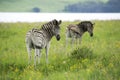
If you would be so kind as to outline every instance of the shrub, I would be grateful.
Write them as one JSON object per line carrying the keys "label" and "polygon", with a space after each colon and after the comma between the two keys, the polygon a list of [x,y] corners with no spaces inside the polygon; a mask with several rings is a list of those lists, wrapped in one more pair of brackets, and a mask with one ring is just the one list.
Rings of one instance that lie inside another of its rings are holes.
{"label": "shrub", "polygon": [[83,48],[78,48],[72,52],[70,58],[75,59],[85,59],[86,58],[91,59],[95,56],[93,56],[93,51],[90,49],[86,47],[81,47]]}

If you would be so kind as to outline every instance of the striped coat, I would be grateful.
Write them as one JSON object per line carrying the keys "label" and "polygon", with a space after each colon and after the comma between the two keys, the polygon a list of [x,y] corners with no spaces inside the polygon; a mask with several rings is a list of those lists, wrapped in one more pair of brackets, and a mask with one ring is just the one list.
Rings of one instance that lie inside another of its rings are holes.
{"label": "striped coat", "polygon": [[88,21],[82,21],[81,23],[74,25],[73,24],[69,25],[68,26],[66,30],[66,45],[68,41],[68,38],[72,38],[71,43],[73,44],[75,39],[76,39],[76,43],[77,43],[77,39],[79,39],[79,43],[81,43],[82,37],[84,33],[88,31],[88,32],[92,38],[93,34],[93,27],[94,29],[93,25],[94,25],[92,22]]}
{"label": "striped coat", "polygon": [[55,20],[53,20],[43,25],[42,26],[40,29],[34,29],[34,28],[31,30],[27,32],[26,37],[26,45],[28,53],[29,60],[29,64],[31,60],[31,49],[35,49],[35,56],[34,60],[35,58],[34,63],[36,67],[36,60],[38,57],[38,63],[40,63],[40,59],[41,49],[45,48],[46,50],[46,60],[48,64],[48,55],[49,47],[49,43],[53,36],[55,36],[57,40],[60,40],[60,26],[59,25],[61,24],[61,20],[59,21],[58,22],[55,18]]}

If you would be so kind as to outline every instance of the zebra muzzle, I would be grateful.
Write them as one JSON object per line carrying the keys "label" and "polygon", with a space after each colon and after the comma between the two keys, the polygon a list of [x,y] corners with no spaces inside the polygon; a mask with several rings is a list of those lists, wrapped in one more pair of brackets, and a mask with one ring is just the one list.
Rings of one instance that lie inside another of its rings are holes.
{"label": "zebra muzzle", "polygon": [[93,34],[93,33],[91,33],[90,35],[92,38]]}
{"label": "zebra muzzle", "polygon": [[56,35],[56,38],[59,42],[60,39],[60,35]]}

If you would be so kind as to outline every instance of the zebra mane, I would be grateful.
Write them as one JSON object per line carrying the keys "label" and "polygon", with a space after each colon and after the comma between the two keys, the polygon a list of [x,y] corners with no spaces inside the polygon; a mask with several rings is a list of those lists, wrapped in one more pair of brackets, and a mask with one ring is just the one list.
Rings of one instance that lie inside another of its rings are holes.
{"label": "zebra mane", "polygon": [[87,32],[87,26],[85,24],[81,23],[77,24],[77,25],[81,30],[85,32],[86,30]]}
{"label": "zebra mane", "polygon": [[87,31],[87,27],[89,27],[85,25],[88,24],[88,23],[92,25],[93,25],[92,22],[88,21],[84,21],[76,25],[78,26],[78,27],[84,31]]}
{"label": "zebra mane", "polygon": [[51,21],[43,25],[42,24],[42,29],[46,28],[50,28],[50,29],[54,27],[54,25],[59,25],[61,23],[61,19],[59,22],[55,19]]}
{"label": "zebra mane", "polygon": [[52,21],[51,21],[47,23],[43,25],[42,25],[41,29],[45,30],[48,29],[52,29],[53,23]]}
{"label": "zebra mane", "polygon": [[47,23],[43,25],[42,24],[41,30],[46,31],[44,32],[48,32],[46,33],[51,35],[49,36],[53,36],[53,34],[52,29],[54,25],[53,22],[54,21],[51,21]]}

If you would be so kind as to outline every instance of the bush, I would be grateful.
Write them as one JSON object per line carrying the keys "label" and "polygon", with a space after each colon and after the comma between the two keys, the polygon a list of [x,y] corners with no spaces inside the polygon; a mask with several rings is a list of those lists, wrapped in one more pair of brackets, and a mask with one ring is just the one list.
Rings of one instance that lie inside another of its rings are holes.
{"label": "bush", "polygon": [[93,56],[93,51],[86,47],[81,47],[83,48],[78,48],[72,52],[70,57],[73,59],[85,59],[86,58],[91,59],[95,56]]}

